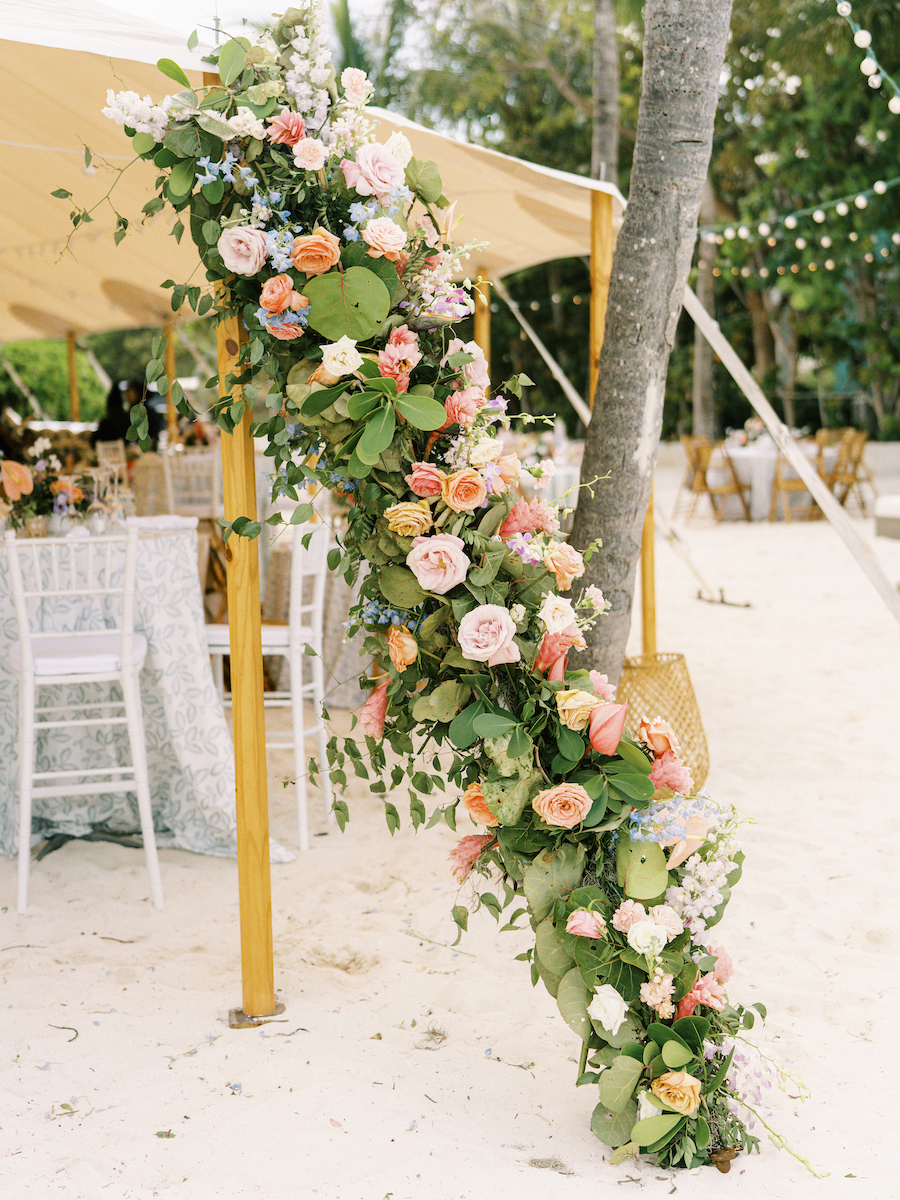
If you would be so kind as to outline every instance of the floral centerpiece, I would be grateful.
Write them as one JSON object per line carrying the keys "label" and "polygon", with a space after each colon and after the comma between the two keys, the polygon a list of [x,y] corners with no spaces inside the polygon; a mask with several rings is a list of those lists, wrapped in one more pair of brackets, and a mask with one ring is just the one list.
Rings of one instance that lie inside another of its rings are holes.
{"label": "floral centerpiece", "polygon": [[[529,381],[511,378],[491,398],[485,355],[447,329],[474,308],[467,285],[458,283],[469,248],[452,243],[453,217],[435,164],[417,159],[409,139],[397,132],[382,144],[363,109],[372,89],[361,70],[334,75],[316,6],[312,3],[288,11],[254,40],[230,39],[217,54],[219,82],[199,89],[169,60],[159,66],[185,88],[161,101],[110,92],[106,114],[124,126],[138,154],[159,168],[158,193],[144,211],[177,210],[176,238],[189,226],[210,286],[171,282],[174,306],[241,317],[246,336],[235,370],[221,381],[217,420],[228,431],[258,399],[269,411],[254,431],[268,440],[276,494],[293,498],[311,481],[339,496],[347,511],[346,534],[328,558],[331,569],[360,587],[350,626],[378,667],[351,737],[329,741],[327,769],[339,794],[349,770],[371,782],[392,832],[401,820],[391,797],[406,779],[412,824],[456,826],[461,813],[481,829],[462,838],[450,857],[465,896],[452,910],[461,933],[474,909],[513,910],[504,928],[529,920],[536,940],[527,954],[533,982],[543,981],[582,1047],[577,1083],[594,1091],[592,1130],[618,1161],[648,1151],[668,1166],[727,1165],[731,1156],[758,1144],[744,1122],[754,1102],[740,1039],[755,1015],[726,997],[731,960],[709,937],[742,870],[734,812],[695,792],[674,732],[662,719],[644,720],[636,740],[624,733],[625,710],[604,674],[577,665],[586,630],[608,606],[597,587],[578,588],[585,556],[559,536],[564,510],[516,491],[524,469],[497,434],[510,423],[506,401]],[[146,376],[166,389],[160,338]],[[260,526],[240,516],[225,532],[255,537]],[[146,438],[146,414],[134,407],[133,433]],[[291,522],[307,522],[313,506],[300,503]],[[350,817],[344,799],[333,805],[341,828]],[[550,471],[540,464],[530,469],[538,490]],[[179,408],[192,412],[175,385]]]}

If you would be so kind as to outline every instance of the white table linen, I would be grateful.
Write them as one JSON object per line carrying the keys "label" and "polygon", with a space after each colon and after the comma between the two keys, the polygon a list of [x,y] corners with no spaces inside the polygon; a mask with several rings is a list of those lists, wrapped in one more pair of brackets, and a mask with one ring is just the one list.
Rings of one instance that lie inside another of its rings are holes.
{"label": "white table linen", "polygon": [[[733,464],[738,479],[741,483],[750,484],[749,506],[752,520],[768,520],[778,453],[776,442],[766,434],[743,446],[727,446],[726,451]],[[715,454],[706,476],[710,485],[726,481],[727,466],[721,461],[717,463]],[[799,448],[813,464],[816,459],[818,448],[813,442],[797,442]],[[726,515],[735,516],[741,511],[737,497],[727,497]],[[835,447],[825,447],[824,455],[826,468],[833,466],[839,449]],[[809,497],[800,492],[788,496],[788,500],[797,504],[809,504]],[[785,465],[784,472],[786,478],[798,478],[792,467]]]}

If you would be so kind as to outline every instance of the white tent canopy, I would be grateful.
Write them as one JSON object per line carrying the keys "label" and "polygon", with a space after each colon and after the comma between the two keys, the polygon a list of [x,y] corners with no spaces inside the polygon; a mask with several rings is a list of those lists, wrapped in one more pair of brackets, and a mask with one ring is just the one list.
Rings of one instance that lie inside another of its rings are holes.
{"label": "white tent canopy", "polygon": [[[115,178],[113,170],[131,161],[130,146],[121,129],[101,114],[108,88],[129,89],[158,98],[178,88],[152,65],[161,57],[174,58],[198,84],[203,54],[213,43],[200,5],[182,4],[186,24],[173,31],[113,5],[37,0],[27,6],[0,0],[0,59],[9,98],[0,125],[5,171],[5,204],[0,220],[0,341],[164,323],[171,318],[168,293],[158,286],[165,279],[204,281],[188,234],[179,246],[169,234],[175,217],[165,212],[142,225],[141,208],[152,195],[156,170],[151,163],[137,162],[117,182],[111,198],[133,227],[118,248],[114,244],[115,214],[105,204],[70,238],[72,205],[88,207],[100,200]],[[446,192],[463,216],[456,239],[490,242],[472,261],[472,267],[498,277],[536,262],[589,253],[591,187],[612,194],[616,218],[625,204],[617,189],[466,144],[379,110],[372,111],[382,141],[397,127],[409,137],[416,156],[439,162]],[[203,35],[198,51],[188,53],[185,38],[196,23]],[[84,146],[93,151],[95,174],[85,174]],[[59,187],[74,193],[72,202],[50,196]]]}

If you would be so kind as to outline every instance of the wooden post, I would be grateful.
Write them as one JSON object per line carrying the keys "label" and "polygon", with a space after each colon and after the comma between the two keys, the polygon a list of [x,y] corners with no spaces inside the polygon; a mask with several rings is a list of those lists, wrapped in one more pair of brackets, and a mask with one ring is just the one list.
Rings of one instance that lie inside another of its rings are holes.
{"label": "wooden post", "polygon": [[605,192],[591,190],[591,253],[590,264],[591,286],[589,351],[589,404],[592,409],[597,385],[600,355],[604,338],[605,322],[614,249],[612,196]]}
{"label": "wooden post", "polygon": [[475,308],[474,313],[474,340],[476,344],[483,352],[489,364],[491,357],[491,322],[490,293],[491,281],[486,272],[478,271],[474,291]]}
{"label": "wooden post", "polygon": [[654,538],[655,534],[653,489],[652,484],[644,520],[641,547],[641,594],[642,616],[642,651],[645,656],[654,656],[657,652],[655,595],[655,577]]}
{"label": "wooden post", "polygon": [[77,380],[76,367],[76,332],[71,330],[66,333],[68,364],[68,376],[70,400],[70,420],[75,421],[80,421],[80,401]]}
{"label": "wooden post", "polygon": [[[176,356],[177,334],[173,323],[165,327],[164,334],[168,342],[164,354],[164,363],[167,375],[173,386],[176,378]],[[167,398],[167,423],[169,446],[173,445],[178,438],[178,414],[174,404],[172,386],[170,386]]]}

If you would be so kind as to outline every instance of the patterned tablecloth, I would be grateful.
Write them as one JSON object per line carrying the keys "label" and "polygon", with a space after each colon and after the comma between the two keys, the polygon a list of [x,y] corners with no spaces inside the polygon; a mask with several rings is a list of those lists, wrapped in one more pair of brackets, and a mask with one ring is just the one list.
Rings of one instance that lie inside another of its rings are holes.
{"label": "patterned tablecloth", "polygon": [[[154,822],[160,845],[219,856],[236,855],[235,779],[232,740],[215,687],[205,645],[203,608],[197,569],[197,534],[193,529],[173,532],[142,530],[137,569],[136,628],[148,638],[148,654],[140,679]],[[5,554],[0,556],[0,852],[14,856],[17,847],[18,743],[18,684],[8,665],[10,644],[17,636]],[[33,828],[41,837],[54,830],[79,837],[100,823],[117,832],[140,831],[136,800],[131,794],[35,800]],[[86,766],[109,760],[110,739],[121,737],[127,761],[127,741],[122,726],[46,733],[39,743],[39,757],[46,770],[63,763]],[[272,861],[289,861],[293,855],[272,841]],[[41,703],[49,703],[50,689],[41,689]],[[65,692],[60,688],[54,704],[64,702]],[[61,631],[74,626],[61,621]],[[100,690],[106,685],[82,685]]]}

